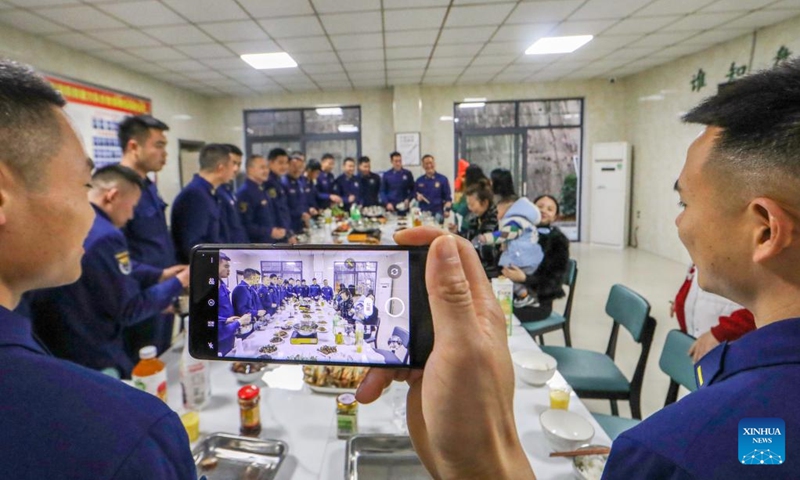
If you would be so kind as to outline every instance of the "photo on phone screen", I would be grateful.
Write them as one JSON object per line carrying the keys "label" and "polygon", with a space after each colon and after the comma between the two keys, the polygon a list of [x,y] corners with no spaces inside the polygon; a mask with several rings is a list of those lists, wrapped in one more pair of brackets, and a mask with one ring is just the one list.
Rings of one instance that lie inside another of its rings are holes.
{"label": "photo on phone screen", "polygon": [[353,248],[341,247],[224,247],[198,248],[192,259],[190,348],[193,356],[226,360],[262,361],[276,363],[328,364],[410,367],[423,365],[432,344],[432,330],[424,280],[424,249],[395,247]]}

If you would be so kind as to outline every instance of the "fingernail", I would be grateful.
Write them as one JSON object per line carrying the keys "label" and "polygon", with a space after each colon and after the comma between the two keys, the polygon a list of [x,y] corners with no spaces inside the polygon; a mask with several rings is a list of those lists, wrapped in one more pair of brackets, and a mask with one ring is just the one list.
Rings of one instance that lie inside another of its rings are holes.
{"label": "fingernail", "polygon": [[453,235],[445,235],[441,241],[440,254],[443,260],[453,260],[458,259],[458,252],[456,240]]}

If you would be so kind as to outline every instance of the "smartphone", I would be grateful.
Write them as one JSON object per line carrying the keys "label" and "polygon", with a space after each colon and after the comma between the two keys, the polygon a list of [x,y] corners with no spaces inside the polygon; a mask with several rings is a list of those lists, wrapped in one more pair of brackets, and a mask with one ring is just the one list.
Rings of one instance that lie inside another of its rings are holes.
{"label": "smartphone", "polygon": [[189,347],[191,356],[202,359],[296,364],[423,368],[433,346],[432,318],[425,283],[426,247],[333,245],[199,245],[194,248],[191,255]]}

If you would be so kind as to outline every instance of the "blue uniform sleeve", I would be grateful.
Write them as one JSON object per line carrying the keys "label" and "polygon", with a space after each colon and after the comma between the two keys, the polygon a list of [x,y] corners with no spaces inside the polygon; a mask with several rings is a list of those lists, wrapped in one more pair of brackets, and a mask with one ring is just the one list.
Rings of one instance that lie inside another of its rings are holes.
{"label": "blue uniform sleeve", "polygon": [[140,282],[141,286],[145,288],[158,283],[163,273],[163,269],[151,266],[131,259],[132,269],[132,274],[135,279]]}
{"label": "blue uniform sleeve", "polygon": [[693,480],[691,475],[674,462],[651,450],[637,441],[627,438],[622,434],[613,441],[613,446],[603,473],[602,480],[627,480],[640,478],[651,480]]}
{"label": "blue uniform sleeve", "polygon": [[406,195],[406,200],[412,200],[415,196],[414,189],[415,191],[415,185],[413,176],[410,171],[406,171],[405,182],[404,180]]}
{"label": "blue uniform sleeve", "polygon": [[172,221],[171,226],[178,256],[181,261],[188,261],[191,250],[195,245],[203,243],[220,243],[220,238],[213,238],[209,234],[212,221],[219,222],[219,217],[214,217],[209,210],[208,205],[201,196],[201,192],[191,189],[184,189],[176,200],[172,212]]}
{"label": "blue uniform sleeve", "polygon": [[384,206],[389,203],[388,198],[388,183],[386,179],[387,172],[382,175],[381,179],[379,201]]}
{"label": "blue uniform sleeve", "polygon": [[235,316],[241,316],[250,313],[253,317],[258,313],[254,309],[251,293],[248,287],[240,286],[235,287],[232,293],[232,302]]}
{"label": "blue uniform sleeve", "polygon": [[262,208],[264,211],[260,223],[256,216],[256,211],[260,206],[255,198],[246,190],[240,190],[238,208],[241,220],[247,234],[252,241],[256,242],[265,239],[271,239],[271,234],[274,224],[274,220],[271,207]]}
{"label": "blue uniform sleeve", "polygon": [[116,480],[136,480],[145,479],[176,480],[197,479],[196,469],[190,449],[189,440],[183,426],[175,413],[171,412],[150,427],[145,437],[141,439],[112,478]]}
{"label": "blue uniform sleeve", "polygon": [[450,186],[449,182],[446,177],[442,176],[441,185],[442,183],[442,198],[444,203],[452,202],[452,195]]}
{"label": "blue uniform sleeve", "polygon": [[122,254],[128,255],[127,246],[120,234],[120,238],[108,237],[95,243],[84,258],[84,276],[89,290],[96,293],[96,298],[101,299],[93,308],[104,310],[109,318],[113,318],[125,327],[133,325],[158,314],[170,305],[175,297],[181,293],[182,285],[176,277],[143,290],[133,276],[122,271],[125,267],[118,256]]}

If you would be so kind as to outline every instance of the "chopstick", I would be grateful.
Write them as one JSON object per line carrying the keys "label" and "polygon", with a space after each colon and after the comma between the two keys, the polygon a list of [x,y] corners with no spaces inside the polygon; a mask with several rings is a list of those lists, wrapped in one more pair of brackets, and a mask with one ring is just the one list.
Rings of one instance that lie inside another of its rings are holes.
{"label": "chopstick", "polygon": [[610,447],[593,447],[591,448],[586,448],[577,450],[560,452],[553,452],[548,455],[551,457],[572,457],[586,455],[602,455],[610,453]]}

